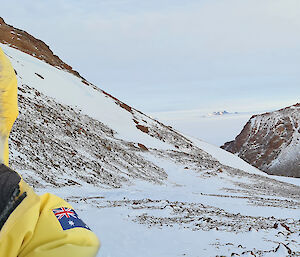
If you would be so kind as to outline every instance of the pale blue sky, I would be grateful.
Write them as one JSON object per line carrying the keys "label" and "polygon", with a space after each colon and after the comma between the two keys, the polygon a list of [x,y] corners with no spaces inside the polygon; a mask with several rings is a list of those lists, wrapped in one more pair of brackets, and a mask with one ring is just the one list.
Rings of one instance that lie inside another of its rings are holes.
{"label": "pale blue sky", "polygon": [[57,1],[10,0],[1,4],[1,15],[7,22],[23,29],[46,42],[53,51],[90,81],[131,105],[145,112],[151,112],[204,109],[238,111],[254,111],[281,107],[299,102],[300,90],[300,0],[211,0],[207,1],[195,0],[121,0]]}

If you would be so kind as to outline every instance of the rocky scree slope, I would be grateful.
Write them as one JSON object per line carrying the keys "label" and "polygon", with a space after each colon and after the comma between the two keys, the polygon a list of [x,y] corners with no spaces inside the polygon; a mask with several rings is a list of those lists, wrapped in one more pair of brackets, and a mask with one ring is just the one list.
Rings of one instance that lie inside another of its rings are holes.
{"label": "rocky scree slope", "polygon": [[[10,138],[11,158],[11,165],[14,169],[23,171],[25,179],[35,187],[77,185],[84,183],[115,188],[120,187],[124,184],[132,184],[132,179],[139,179],[161,184],[167,177],[166,171],[142,157],[139,153],[152,151],[171,158],[176,162],[197,163],[198,169],[217,169],[222,166],[218,161],[200,149],[192,145],[190,141],[182,136],[157,122],[150,126],[136,125],[137,133],[141,128],[145,134],[173,145],[175,150],[164,151],[149,148],[140,142],[129,142],[116,137],[116,132],[101,122],[83,114],[77,109],[60,103],[25,84],[21,84],[18,88],[19,92],[19,102],[20,114],[14,126]],[[140,113],[132,111],[132,124],[147,123],[148,116],[143,117]],[[187,160],[185,162],[181,160],[182,158]]]}
{"label": "rocky scree slope", "polygon": [[300,104],[295,104],[295,105],[273,112],[253,116],[247,123],[240,134],[236,138],[234,141],[228,142],[223,145],[222,148],[237,155],[252,165],[269,174],[294,177],[300,177]]}

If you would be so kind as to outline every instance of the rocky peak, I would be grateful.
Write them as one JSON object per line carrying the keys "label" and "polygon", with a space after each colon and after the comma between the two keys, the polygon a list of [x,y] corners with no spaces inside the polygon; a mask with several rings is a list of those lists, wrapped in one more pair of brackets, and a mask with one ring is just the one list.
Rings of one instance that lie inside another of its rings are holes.
{"label": "rocky peak", "polygon": [[273,174],[287,176],[300,177],[300,156],[299,152],[300,148],[300,103],[284,108],[274,112],[270,112],[259,115],[252,116],[236,139],[233,141],[225,143],[221,148],[238,155],[240,157],[254,166],[270,174]]}
{"label": "rocky peak", "polygon": [[19,29],[7,24],[1,16],[0,19],[0,43],[6,44],[10,45],[10,46],[41,60],[44,61],[53,66],[66,70],[80,78],[86,81],[85,79],[81,77],[79,73],[72,68],[72,67],[65,63],[57,56],[52,52],[48,45],[47,45],[42,41],[32,36],[25,31]]}

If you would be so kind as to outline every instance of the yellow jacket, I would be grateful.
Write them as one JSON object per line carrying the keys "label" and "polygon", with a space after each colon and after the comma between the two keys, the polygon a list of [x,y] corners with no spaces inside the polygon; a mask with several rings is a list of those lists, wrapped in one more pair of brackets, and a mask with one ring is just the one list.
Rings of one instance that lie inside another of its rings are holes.
{"label": "yellow jacket", "polygon": [[[0,257],[92,257],[96,256],[99,246],[99,242],[96,236],[84,223],[78,216],[71,205],[55,195],[50,194],[46,194],[39,196],[19,177],[19,184],[16,185],[20,188],[19,196],[27,194],[21,202],[10,214],[0,231]],[[8,166],[8,137],[14,122],[18,115],[17,98],[17,82],[14,70],[0,47],[0,161]],[[20,176],[16,172],[14,176]],[[1,167],[7,168],[3,164]]]}

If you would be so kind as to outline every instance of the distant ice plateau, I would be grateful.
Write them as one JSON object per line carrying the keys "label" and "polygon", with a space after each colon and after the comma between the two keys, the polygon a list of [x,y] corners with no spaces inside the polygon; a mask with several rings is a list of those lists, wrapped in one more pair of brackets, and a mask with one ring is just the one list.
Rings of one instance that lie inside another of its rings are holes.
{"label": "distant ice plateau", "polygon": [[228,115],[232,115],[239,114],[239,112],[229,112],[225,110],[223,111],[215,111],[211,113],[209,113],[205,116],[204,117],[219,116]]}

